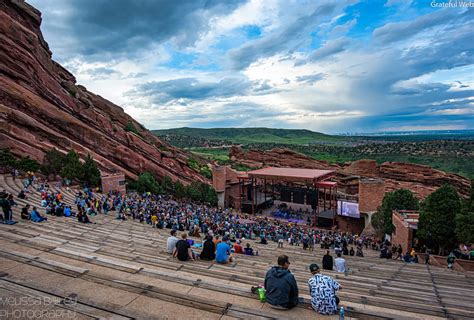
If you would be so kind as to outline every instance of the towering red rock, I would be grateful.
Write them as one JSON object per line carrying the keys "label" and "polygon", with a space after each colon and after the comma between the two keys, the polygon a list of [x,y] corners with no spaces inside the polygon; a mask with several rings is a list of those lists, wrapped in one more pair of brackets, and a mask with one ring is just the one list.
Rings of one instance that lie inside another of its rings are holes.
{"label": "towering red rock", "polygon": [[[128,176],[133,178],[143,171],[149,171],[160,177],[166,175],[186,183],[194,180],[207,181],[201,175],[187,166],[188,153],[164,143],[127,114],[122,108],[76,84],[75,77],[51,58],[51,52],[40,31],[41,13],[37,10],[21,0],[1,0],[0,8],[0,146],[10,148],[14,154],[25,156],[41,161],[46,151],[54,147],[64,152],[72,148],[83,156],[90,153],[98,163],[101,170],[108,172],[122,171]],[[124,130],[129,122],[138,130],[138,135]]]}

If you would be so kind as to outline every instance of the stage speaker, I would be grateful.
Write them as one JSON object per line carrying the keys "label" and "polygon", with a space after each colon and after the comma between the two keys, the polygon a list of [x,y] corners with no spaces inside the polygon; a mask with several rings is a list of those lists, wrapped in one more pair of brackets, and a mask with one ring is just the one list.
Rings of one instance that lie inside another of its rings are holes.
{"label": "stage speaker", "polygon": [[291,202],[291,190],[288,188],[282,188],[280,192],[281,197],[281,201],[287,202]]}
{"label": "stage speaker", "polygon": [[304,199],[305,191],[301,190],[295,190],[293,193],[293,202],[296,203],[300,204],[304,204]]}
{"label": "stage speaker", "polygon": [[311,208],[314,209],[318,208],[317,207],[318,199],[317,192],[315,191],[311,191],[307,193],[307,204],[311,204]]}

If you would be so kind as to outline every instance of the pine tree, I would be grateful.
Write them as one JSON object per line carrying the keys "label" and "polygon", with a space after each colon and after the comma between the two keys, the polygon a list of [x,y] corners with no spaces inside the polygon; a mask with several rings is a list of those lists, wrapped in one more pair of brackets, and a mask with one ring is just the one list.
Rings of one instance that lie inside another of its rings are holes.
{"label": "pine tree", "polygon": [[100,177],[101,175],[96,163],[95,162],[90,154],[88,154],[83,165],[82,166],[82,172],[83,174],[81,180],[89,186],[92,187],[98,186],[100,183]]}
{"label": "pine tree", "polygon": [[461,200],[456,190],[453,186],[446,184],[441,187],[426,198],[421,209],[418,225],[417,235],[419,239],[425,241],[428,245],[439,249],[439,254],[443,253],[445,249],[451,249],[456,242],[455,225],[455,216],[460,213],[462,205]]}
{"label": "pine tree", "polygon": [[79,159],[80,159],[78,154],[73,150],[70,150],[66,156],[65,159],[65,164],[62,170],[61,171],[61,176],[64,178],[71,180],[76,180],[74,179],[80,180],[83,176],[83,169]]}
{"label": "pine tree", "polygon": [[149,172],[144,172],[144,173],[140,175],[137,181],[136,186],[138,192],[150,192],[154,194],[159,194],[163,193],[162,187],[160,185],[156,180],[154,176]]}
{"label": "pine tree", "polygon": [[456,230],[455,230],[458,241],[465,244],[474,244],[474,180],[471,180],[471,188],[470,197],[464,202],[462,210],[459,214],[456,215]]}
{"label": "pine tree", "polygon": [[45,155],[43,160],[43,164],[41,168],[41,171],[46,175],[53,175],[55,176],[60,174],[65,164],[66,156],[55,148],[52,149],[48,151],[47,151]]}
{"label": "pine tree", "polygon": [[410,190],[406,189],[399,189],[392,192],[386,193],[383,200],[381,205],[377,213],[373,216],[372,220],[372,224],[376,230],[386,234],[392,234],[394,230],[394,227],[392,223],[392,214],[393,210],[419,210],[419,204],[418,200]]}

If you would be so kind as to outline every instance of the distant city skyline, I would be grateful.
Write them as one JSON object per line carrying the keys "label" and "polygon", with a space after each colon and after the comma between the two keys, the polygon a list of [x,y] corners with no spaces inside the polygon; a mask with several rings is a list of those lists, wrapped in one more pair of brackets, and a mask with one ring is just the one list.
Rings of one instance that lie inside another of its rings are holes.
{"label": "distant city skyline", "polygon": [[124,108],[126,112],[150,129],[162,129],[180,127],[259,127],[303,129],[327,133],[351,133],[432,130],[470,130],[474,128],[474,7],[445,5],[450,1],[413,1],[407,0],[361,1],[284,1],[230,1],[204,0],[175,1],[89,0],[26,0],[42,12],[43,19],[41,28],[55,59],[75,75],[79,84]]}

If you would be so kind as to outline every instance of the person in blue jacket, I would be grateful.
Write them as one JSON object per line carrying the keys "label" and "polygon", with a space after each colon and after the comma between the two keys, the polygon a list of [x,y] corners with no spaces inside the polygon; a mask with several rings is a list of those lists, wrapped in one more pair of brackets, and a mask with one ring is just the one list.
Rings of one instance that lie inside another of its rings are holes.
{"label": "person in blue jacket", "polygon": [[290,309],[294,307],[298,304],[298,287],[295,279],[292,273],[288,269],[290,264],[288,256],[284,255],[280,255],[277,260],[278,265],[271,268],[266,275],[264,285],[266,292],[266,300],[270,305],[272,307],[278,309]]}
{"label": "person in blue jacket", "polygon": [[30,220],[34,222],[38,222],[47,221],[47,219],[46,217],[42,217],[37,210],[36,206],[35,208],[34,206],[33,209],[30,215]]}

